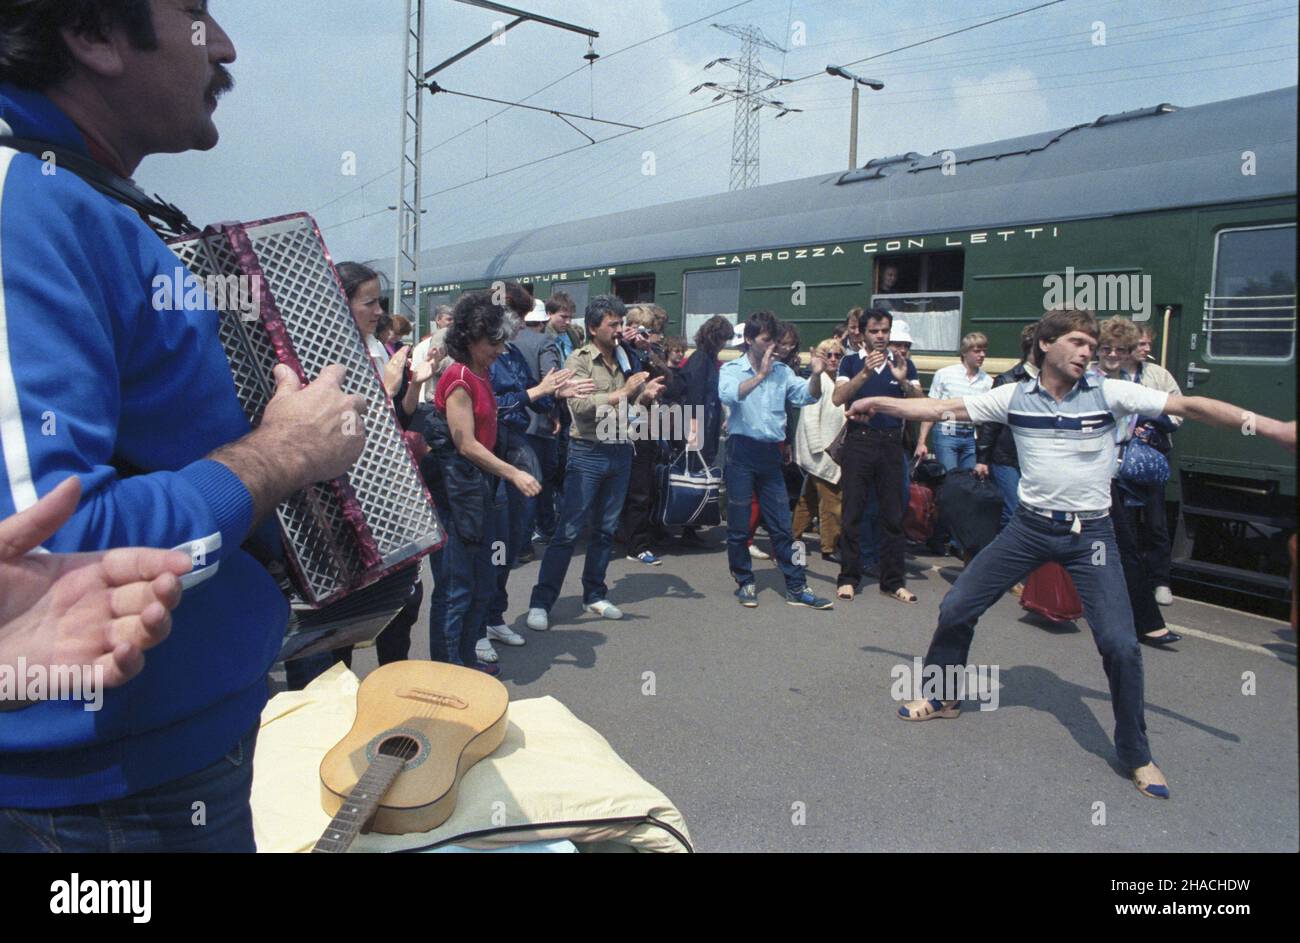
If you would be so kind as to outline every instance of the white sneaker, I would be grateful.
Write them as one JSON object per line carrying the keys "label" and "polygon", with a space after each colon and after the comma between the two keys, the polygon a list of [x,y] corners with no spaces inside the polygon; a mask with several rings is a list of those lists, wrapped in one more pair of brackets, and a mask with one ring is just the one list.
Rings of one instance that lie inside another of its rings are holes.
{"label": "white sneaker", "polygon": [[521,646],[526,644],[526,640],[518,634],[512,631],[509,627],[504,624],[497,625],[487,625],[486,632],[489,639],[496,640],[510,646]]}
{"label": "white sneaker", "polygon": [[1170,588],[1164,585],[1156,586],[1154,595],[1157,603],[1162,606],[1167,606],[1172,605],[1174,598]]}
{"label": "white sneaker", "polygon": [[749,547],[749,553],[752,559],[761,560],[771,560],[771,555],[762,550],[755,544],[751,544]]}
{"label": "white sneaker", "polygon": [[490,664],[495,663],[499,660],[498,654],[487,638],[477,641],[475,651],[478,661]]}
{"label": "white sneaker", "polygon": [[595,613],[603,618],[614,620],[618,620],[622,618],[623,614],[616,606],[606,600],[600,600],[590,605],[585,605],[584,610]]}
{"label": "white sneaker", "polygon": [[541,608],[530,608],[526,618],[526,624],[529,629],[536,631],[547,631],[549,627],[548,615],[546,610]]}

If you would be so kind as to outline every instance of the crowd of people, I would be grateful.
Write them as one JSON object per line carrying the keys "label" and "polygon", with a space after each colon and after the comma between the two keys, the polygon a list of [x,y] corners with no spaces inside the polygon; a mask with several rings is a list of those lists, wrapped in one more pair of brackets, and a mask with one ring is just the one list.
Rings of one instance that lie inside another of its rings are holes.
{"label": "crowd of people", "polygon": [[[518,283],[470,294],[434,312],[429,334],[413,346],[408,321],[381,312],[379,275],[357,262],[338,266],[349,302],[402,422],[430,444],[420,467],[450,539],[431,557],[430,650],[435,657],[496,674],[502,646],[526,645],[527,637],[511,627],[509,585],[514,569],[541,556],[541,568],[524,610],[528,629],[547,631],[575,545],[590,524],[582,583],[585,610],[613,620],[622,616],[605,583],[609,562],[618,544],[629,561],[658,567],[666,554],[708,548],[695,527],[669,528],[658,521],[660,468],[688,448],[725,480],[727,561],[742,606],[758,606],[753,561],[772,560],[784,578],[788,604],[819,610],[834,606],[806,589],[806,540],[815,540],[823,560],[838,567],[836,599],[852,601],[867,575],[887,598],[909,605],[918,599],[906,585],[904,523],[915,467],[931,458],[945,471],[986,480],[1001,498],[998,531],[1008,527],[1020,503],[1020,463],[1014,432],[1006,423],[945,416],[912,424],[881,410],[866,418],[849,411],[854,401],[874,397],[964,400],[1040,376],[1032,354],[1040,323],[1025,325],[1016,365],[992,378],[984,371],[989,339],[977,331],[960,338],[958,362],[939,368],[925,390],[911,356],[910,326],[883,308],[856,308],[803,358],[797,326],[760,311],[737,325],[718,315],[701,324],[692,341],[665,336],[668,313],[656,304],[625,305],[613,295],[594,298],[577,325],[573,299],[560,289],[543,302]],[[1162,481],[1136,481],[1122,474],[1116,463],[1108,504],[1139,642],[1162,648],[1182,639],[1165,626],[1158,606],[1170,604],[1170,544]],[[1090,376],[1128,381],[1166,393],[1181,393],[1169,372],[1149,360],[1151,331],[1121,316],[1102,321]],[[376,643],[380,663],[406,658],[422,599],[420,570],[412,568],[410,601]],[[1115,430],[1120,456],[1133,440],[1166,455],[1181,417],[1135,414]],[[602,426],[601,415],[632,404],[682,407],[688,422],[678,431],[643,420]],[[288,663],[289,686],[301,687],[332,660],[323,656]],[[926,545],[933,552],[973,555],[937,526]],[[772,552],[754,543],[761,525]],[[350,649],[331,656],[350,663]]]}
{"label": "crowd of people", "polygon": [[[0,705],[0,848],[37,851],[253,851],[251,758],[289,613],[283,589],[255,551],[278,545],[273,509],[291,495],[349,472],[364,447],[365,398],[343,391],[343,366],[329,366],[305,387],[287,366],[276,366],[274,393],[254,429],[241,408],[206,298],[154,304],[153,283],[180,278],[178,260],[145,218],[175,215],[128,182],[145,156],[215,147],[217,100],[232,88],[233,44],[203,4],[33,0],[6,6],[0,20],[0,339],[0,666],[101,668],[107,692],[97,711],[55,696]],[[753,561],[775,558],[788,605],[822,611],[835,605],[808,589],[802,529],[818,518],[821,556],[839,567],[837,600],[849,602],[872,571],[886,599],[910,606],[901,522],[911,461],[931,445],[907,440],[911,423],[925,423],[939,459],[993,478],[1006,496],[1008,519],[992,544],[973,556],[943,600],[927,666],[964,666],[978,617],[1041,562],[1061,562],[1077,585],[1111,685],[1118,756],[1146,796],[1169,797],[1146,740],[1139,641],[1167,644],[1157,605],[1169,594],[1159,457],[1182,418],[1265,436],[1294,451],[1295,427],[1206,397],[1184,396],[1146,356],[1140,329],[1081,311],[1051,311],[1026,331],[1021,364],[993,382],[981,372],[987,341],[968,334],[958,363],[922,392],[907,326],[883,307],[861,309],[803,359],[798,329],[767,312],[705,321],[689,345],[664,336],[666,312],[601,294],[580,311],[560,292],[540,304],[519,284],[464,294],[414,346],[404,341],[405,321],[384,316],[380,278],[363,264],[343,263],[337,270],[353,316],[419,462],[448,538],[431,558],[430,656],[492,673],[500,644],[525,642],[509,625],[512,566],[543,546],[523,621],[530,631],[547,631],[580,535],[588,529],[581,604],[602,619],[622,618],[606,578],[616,540],[634,563],[657,566],[664,543],[690,550],[702,535],[656,530],[656,465],[666,452],[689,448],[723,469],[727,562],[741,607],[758,606]],[[406,605],[377,641],[380,660],[405,659],[422,602],[421,564],[409,566]],[[903,704],[898,716],[911,722],[958,715],[957,693]],[[660,437],[645,427],[646,408],[668,403],[690,419]],[[290,663],[292,684],[303,684],[344,652]],[[99,192],[69,168],[92,165]],[[1093,563],[1096,545],[1121,566]],[[192,42],[194,21],[203,20],[206,43]],[[753,543],[759,523],[772,552]]]}

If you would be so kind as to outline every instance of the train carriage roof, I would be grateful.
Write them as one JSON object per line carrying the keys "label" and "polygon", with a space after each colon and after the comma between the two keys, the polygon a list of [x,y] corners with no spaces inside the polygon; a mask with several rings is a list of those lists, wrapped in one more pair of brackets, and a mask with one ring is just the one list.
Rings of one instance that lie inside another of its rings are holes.
{"label": "train carriage roof", "polygon": [[[424,251],[420,281],[453,282],[545,273],[595,265],[614,265],[847,240],[1012,226],[1294,195],[1296,191],[1297,88],[1293,87],[1186,108],[1163,105],[1112,115],[1065,129],[952,150],[954,173],[944,174],[944,151],[926,157],[913,153],[869,161],[862,168],[637,209]],[[1254,174],[1242,173],[1246,150],[1255,153]]]}

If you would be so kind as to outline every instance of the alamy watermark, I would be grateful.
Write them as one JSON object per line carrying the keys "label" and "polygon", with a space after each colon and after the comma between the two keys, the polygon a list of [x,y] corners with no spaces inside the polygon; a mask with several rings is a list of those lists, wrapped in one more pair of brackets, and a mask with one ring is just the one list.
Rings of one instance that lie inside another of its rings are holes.
{"label": "alamy watermark", "polygon": [[0,664],[0,705],[16,702],[22,704],[51,700],[84,701],[83,710],[90,712],[98,711],[103,707],[104,671],[103,665],[65,665],[49,666],[29,663],[24,656],[18,656],[16,665]]}
{"label": "alamy watermark", "polygon": [[597,407],[596,438],[602,442],[661,441],[686,441],[693,425],[702,430],[704,425],[704,410],[702,406],[688,406],[676,404],[629,405],[624,402],[617,405],[607,404]]}
{"label": "alamy watermark", "polygon": [[1147,274],[1095,274],[1075,273],[1073,266],[1067,266],[1063,275],[1053,273],[1043,278],[1043,306],[1045,310],[1084,309],[1100,313],[1128,314],[1133,322],[1149,321],[1152,313],[1151,276]]}
{"label": "alamy watermark", "polygon": [[999,665],[976,665],[952,666],[924,665],[922,658],[916,657],[911,664],[897,664],[891,670],[891,696],[898,701],[937,700],[977,700],[981,711],[995,711],[999,705]]}
{"label": "alamy watermark", "polygon": [[260,275],[209,275],[201,278],[183,267],[176,267],[170,276],[163,274],[155,275],[151,284],[152,293],[151,303],[155,311],[173,311],[203,309],[213,306],[222,311],[238,311],[243,320],[258,320],[262,294],[262,280]]}

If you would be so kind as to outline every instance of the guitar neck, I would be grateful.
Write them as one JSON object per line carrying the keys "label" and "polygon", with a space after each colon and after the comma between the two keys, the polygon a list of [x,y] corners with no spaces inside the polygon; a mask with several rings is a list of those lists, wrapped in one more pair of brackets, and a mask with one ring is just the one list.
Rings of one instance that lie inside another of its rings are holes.
{"label": "guitar neck", "polygon": [[403,769],[405,761],[399,756],[379,755],[374,759],[331,821],[329,826],[312,849],[313,853],[345,853],[357,835],[378,810],[381,800]]}

